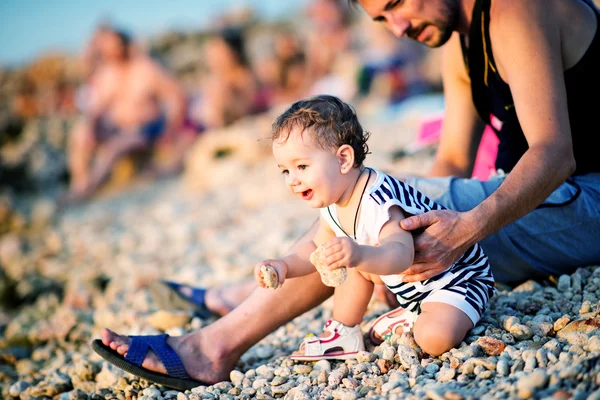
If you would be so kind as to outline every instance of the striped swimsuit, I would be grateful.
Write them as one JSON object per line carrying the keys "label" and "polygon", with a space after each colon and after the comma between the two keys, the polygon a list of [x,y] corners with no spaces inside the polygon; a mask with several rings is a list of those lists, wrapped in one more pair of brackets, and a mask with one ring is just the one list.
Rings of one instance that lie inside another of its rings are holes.
{"label": "striped swimsuit", "polygon": [[[488,300],[495,292],[494,281],[488,261],[479,244],[475,244],[462,255],[459,260],[443,273],[421,282],[401,282],[401,274],[381,276],[382,281],[396,296],[402,308],[419,313],[422,302],[441,302],[457,307],[467,314],[475,325],[481,317]],[[407,216],[421,214],[434,210],[440,210],[444,208],[410,186],[378,170],[371,168],[377,175],[375,182],[367,188],[362,198],[359,222],[356,231],[356,240],[359,244],[375,246],[379,244],[379,233],[384,224],[389,220],[389,208],[398,205]],[[338,237],[348,236],[340,227],[335,205],[320,209],[321,215]]]}

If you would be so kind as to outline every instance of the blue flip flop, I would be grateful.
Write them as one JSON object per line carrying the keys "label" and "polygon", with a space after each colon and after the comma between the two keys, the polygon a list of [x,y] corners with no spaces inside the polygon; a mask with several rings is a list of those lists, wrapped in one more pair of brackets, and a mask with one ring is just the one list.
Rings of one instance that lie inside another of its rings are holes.
{"label": "blue flip flop", "polygon": [[220,316],[207,308],[205,300],[207,289],[195,287],[164,280],[154,282],[149,286],[149,290],[157,306],[163,309],[191,311],[197,316],[202,319],[206,319]]}
{"label": "blue flip flop", "polygon": [[[92,342],[92,349],[104,359],[125,371],[136,376],[144,379],[164,386],[182,391],[189,390],[197,386],[206,385],[206,383],[190,378],[180,358],[166,340],[169,335],[165,334],[159,335],[137,336],[130,336],[131,340],[128,350],[125,357],[103,344],[101,340],[97,339]],[[157,356],[167,370],[167,374],[163,374],[145,369],[141,366],[147,354],[148,350],[152,350]]]}

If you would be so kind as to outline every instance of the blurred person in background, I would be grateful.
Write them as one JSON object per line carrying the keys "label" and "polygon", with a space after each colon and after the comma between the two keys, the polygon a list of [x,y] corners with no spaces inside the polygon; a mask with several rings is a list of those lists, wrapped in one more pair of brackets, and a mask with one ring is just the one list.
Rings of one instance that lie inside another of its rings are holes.
{"label": "blurred person in background", "polygon": [[308,20],[305,30],[305,52],[309,87],[307,95],[312,95],[326,93],[345,99],[350,99],[356,95],[356,78],[358,64],[352,41],[350,11],[346,0],[311,0],[306,9]]}
{"label": "blurred person in background", "polygon": [[83,113],[93,100],[94,77],[102,62],[102,55],[100,46],[100,42],[103,35],[111,30],[110,24],[106,22],[99,22],[96,26],[92,34],[80,56],[81,68],[81,73],[83,78],[83,82],[77,90],[76,100],[78,109]]}
{"label": "blurred person in background", "polygon": [[357,95],[362,99],[372,99],[378,103],[391,104],[396,104],[412,95],[425,92],[430,89],[426,77],[421,74],[421,66],[425,58],[429,53],[425,47],[410,41],[399,41],[383,26],[379,24],[374,24],[366,17],[360,23],[361,32],[359,50],[360,69],[357,77],[358,91]]}
{"label": "blurred person in background", "polygon": [[94,50],[101,61],[93,73],[93,100],[86,104],[82,118],[74,127],[70,135],[68,151],[70,176],[70,185],[68,193],[61,200],[61,206],[89,198],[109,176],[115,163],[123,157],[137,151],[151,150],[159,138],[174,136],[182,125],[185,114],[185,97],[181,87],[173,76],[148,56],[139,51],[132,51],[132,39],[126,32],[113,28],[97,31],[94,40]]}
{"label": "blurred person in background", "polygon": [[271,35],[267,50],[259,57],[252,62],[259,84],[260,101],[264,108],[278,107],[283,104],[287,104],[305,96],[308,89],[308,71],[304,47],[299,35],[294,29],[287,28],[279,28]]}
{"label": "blurred person in background", "polygon": [[211,34],[204,44],[203,49],[206,71],[203,75],[199,86],[198,93],[191,106],[189,118],[200,131],[224,127],[229,125],[240,118],[257,112],[258,92],[257,80],[247,59],[245,45],[244,29],[236,26],[228,26]]}

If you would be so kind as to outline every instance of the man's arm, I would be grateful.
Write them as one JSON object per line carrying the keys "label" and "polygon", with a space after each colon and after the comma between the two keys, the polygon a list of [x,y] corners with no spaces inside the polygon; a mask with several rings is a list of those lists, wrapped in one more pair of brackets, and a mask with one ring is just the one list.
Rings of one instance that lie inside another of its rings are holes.
{"label": "man's arm", "polygon": [[459,213],[448,211],[428,213],[405,220],[402,226],[407,229],[428,228],[419,240],[418,247],[419,253],[414,261],[420,265],[412,267],[410,272],[415,273],[408,280],[421,280],[435,275],[451,265],[470,246],[535,209],[544,199],[573,173],[575,166],[567,107],[566,91],[564,82],[559,22],[550,2],[539,0],[524,2],[516,0],[507,0],[503,2],[495,2],[492,7],[490,31],[495,60],[502,77],[510,86],[519,120],[529,146],[525,153],[498,189],[479,205],[467,212]]}
{"label": "man's arm", "polygon": [[472,240],[478,241],[533,210],[573,173],[575,168],[562,60],[560,29],[560,22],[549,1],[539,0],[525,2],[514,0],[499,2],[491,17],[496,23],[490,27],[493,47],[499,71],[510,87],[519,121],[528,143],[528,149],[496,192],[467,214],[471,221],[485,221],[478,224],[479,232]]}

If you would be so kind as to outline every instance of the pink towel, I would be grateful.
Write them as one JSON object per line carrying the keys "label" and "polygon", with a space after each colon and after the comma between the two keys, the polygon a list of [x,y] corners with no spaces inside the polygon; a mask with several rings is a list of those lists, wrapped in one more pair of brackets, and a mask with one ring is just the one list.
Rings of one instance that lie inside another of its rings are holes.
{"label": "pink towel", "polygon": [[[482,137],[476,157],[472,177],[482,180],[488,180],[495,170],[495,162],[497,154],[497,149],[499,140],[491,127],[487,126]],[[435,116],[436,117],[426,119],[422,121],[417,137],[416,142],[418,146],[425,146],[437,142],[440,136],[443,117]]]}

